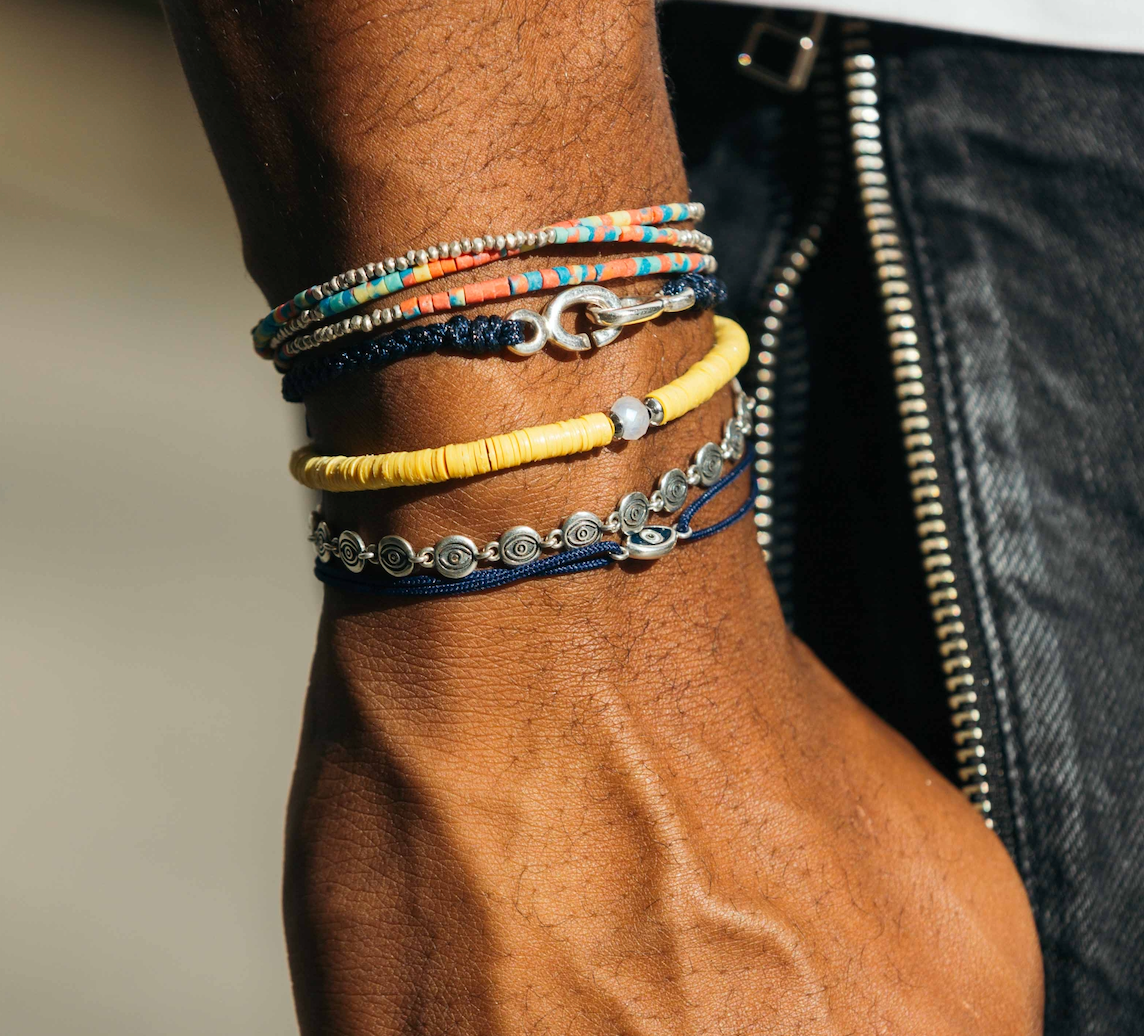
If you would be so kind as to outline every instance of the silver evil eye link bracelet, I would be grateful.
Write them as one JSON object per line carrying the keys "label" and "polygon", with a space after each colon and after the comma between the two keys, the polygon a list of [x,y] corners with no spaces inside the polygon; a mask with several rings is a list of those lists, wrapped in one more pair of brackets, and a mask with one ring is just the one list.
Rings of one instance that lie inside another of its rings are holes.
{"label": "silver evil eye link bracelet", "polygon": [[463,579],[484,562],[512,568],[534,561],[545,551],[554,552],[588,546],[598,542],[607,534],[623,534],[623,553],[617,557],[645,560],[661,557],[690,535],[671,526],[648,525],[651,515],[673,513],[683,506],[691,486],[709,487],[719,480],[725,461],[737,462],[745,453],[754,403],[736,384],[735,416],[727,421],[721,443],[708,442],[696,451],[687,469],[674,468],[662,475],[655,490],[649,496],[638,490],[624,495],[606,520],[589,511],[577,511],[543,537],[530,526],[515,526],[482,547],[463,535],[449,535],[419,552],[400,536],[385,536],[375,544],[366,542],[358,533],[346,530],[335,536],[317,511],[312,514],[310,540],[319,562],[339,561],[349,572],[360,573],[368,563],[376,565],[393,578],[407,577],[417,569],[433,570],[446,579]]}

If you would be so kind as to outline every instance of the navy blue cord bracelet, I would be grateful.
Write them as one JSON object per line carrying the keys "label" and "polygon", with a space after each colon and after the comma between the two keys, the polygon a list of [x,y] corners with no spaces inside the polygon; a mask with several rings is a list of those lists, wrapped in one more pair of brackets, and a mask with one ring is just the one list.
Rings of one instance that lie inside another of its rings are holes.
{"label": "navy blue cord bracelet", "polygon": [[[478,316],[472,319],[458,314],[446,321],[404,328],[370,339],[353,342],[336,352],[297,362],[282,377],[282,395],[287,402],[301,402],[311,392],[337,378],[356,371],[376,371],[400,360],[444,350],[451,350],[474,356],[496,353],[524,341],[526,327],[522,323],[495,316]],[[660,291],[666,295],[678,294],[689,288],[695,292],[696,308],[709,309],[725,301],[727,292],[722,280],[709,275],[691,273],[669,280]]]}
{"label": "navy blue cord bracelet", "polygon": [[[630,556],[622,543],[611,540],[602,540],[592,544],[563,550],[559,553],[512,568],[483,569],[457,580],[427,574],[400,578],[354,576],[333,563],[315,562],[315,576],[325,584],[339,589],[381,596],[417,597],[454,595],[495,589],[527,578],[570,574],[602,568]],[[737,479],[749,466],[754,456],[753,448],[748,448],[741,460],[724,476],[712,485],[691,504],[682,510],[675,526],[675,532],[679,540],[701,540],[725,530],[751,512],[754,503],[750,485],[746,500],[736,511],[712,525],[701,529],[691,529],[691,521],[702,508]]]}

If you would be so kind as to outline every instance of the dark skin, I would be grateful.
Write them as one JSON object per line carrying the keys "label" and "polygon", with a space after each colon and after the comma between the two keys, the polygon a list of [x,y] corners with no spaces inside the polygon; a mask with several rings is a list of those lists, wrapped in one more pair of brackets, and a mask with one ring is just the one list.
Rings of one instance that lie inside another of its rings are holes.
{"label": "dark skin", "polygon": [[[327,592],[288,818],[285,915],[299,1017],[304,1034],[480,1033],[1040,1033],[1042,994],[1039,950],[1024,890],[1002,847],[962,798],[906,742],[862,707],[785,628],[748,522],[660,559],[468,597],[400,603]],[[637,0],[468,2],[170,0],[167,13],[239,218],[248,266],[270,301],[395,249],[688,196],[659,59],[652,4]],[[640,393],[680,373],[710,345],[710,318],[690,317],[643,326],[614,346],[575,360],[429,357],[336,384],[308,401],[310,425],[321,448],[344,453],[417,448],[594,411],[623,393]],[[419,545],[459,530],[482,541],[521,521],[545,530],[576,509],[607,513],[622,490],[645,486],[719,431],[731,408],[728,395],[625,447],[427,490],[329,495],[322,505],[333,527],[402,535]],[[712,520],[738,506],[738,490],[716,500]]]}

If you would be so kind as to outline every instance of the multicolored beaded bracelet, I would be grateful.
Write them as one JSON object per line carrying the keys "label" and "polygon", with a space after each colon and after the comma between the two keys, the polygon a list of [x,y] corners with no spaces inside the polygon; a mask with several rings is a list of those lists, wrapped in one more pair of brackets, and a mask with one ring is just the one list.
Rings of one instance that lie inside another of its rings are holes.
{"label": "multicolored beaded bracelet", "polygon": [[[735,512],[705,528],[694,529],[691,523],[697,513],[746,471],[755,454],[749,447],[744,456],[732,469],[683,510],[674,525],[646,525],[637,532],[626,536],[623,542],[600,537],[581,546],[568,546],[563,540],[557,553],[510,567],[473,571],[460,578],[418,574],[407,578],[365,577],[338,570],[332,563],[319,561],[315,563],[315,575],[320,581],[334,588],[383,596],[448,596],[498,588],[528,578],[571,574],[598,569],[626,559],[651,560],[664,556],[683,542],[697,542],[724,531],[747,515],[754,503],[750,486],[746,499]],[[468,565],[468,543],[451,544],[447,553],[463,566]],[[596,527],[588,522],[584,527],[592,531]]]}
{"label": "multicolored beaded bracelet", "polygon": [[659,426],[685,414],[710,399],[722,387],[731,382],[750,356],[747,334],[732,320],[715,316],[716,342],[707,355],[670,383],[650,393],[644,402],[629,395],[616,401],[609,414],[599,412],[553,424],[531,427],[471,442],[413,451],[351,457],[317,455],[309,445],[294,452],[289,467],[294,478],[308,488],[334,492],[360,491],[437,483],[511,468],[546,459],[590,451],[618,438],[639,439],[652,425]]}
{"label": "multicolored beaded bracelet", "polygon": [[[663,230],[651,224],[703,219],[704,207],[699,203],[673,203],[632,210],[623,210],[555,223],[535,231],[520,231],[444,242],[350,270],[302,291],[270,312],[252,331],[256,350],[261,354],[278,332],[313,307],[321,307],[326,300],[359,287],[385,284],[385,291],[365,297],[353,293],[343,298],[347,305],[312,317],[294,328],[298,330],[325,317],[417,283],[530,250],[551,245],[621,241],[676,244],[710,251],[710,238],[696,231]],[[432,263],[462,260],[435,270]],[[654,234],[640,234],[631,228],[652,228]]]}
{"label": "multicolored beaded bracelet", "polygon": [[[334,294],[313,307],[305,310],[276,330],[266,342],[260,344],[256,335],[256,348],[261,355],[275,350],[282,342],[317,323],[411,287],[455,273],[479,267],[506,258],[523,254],[531,249],[507,247],[494,251],[430,261],[424,265],[395,272]],[[545,244],[575,244],[593,242],[605,242],[694,247],[705,254],[711,251],[712,239],[696,231],[654,227],[578,227],[548,230],[540,240]]]}
{"label": "multicolored beaded bracelet", "polygon": [[[335,353],[308,358],[291,366],[282,377],[282,396],[288,402],[300,402],[312,392],[345,374],[378,371],[402,359],[448,350],[472,356],[486,355],[523,345],[532,327],[527,321],[495,316],[480,316],[473,318],[458,314],[446,321],[404,328],[371,339],[355,341]],[[669,298],[690,291],[697,309],[707,310],[726,301],[726,287],[718,278],[700,274],[686,274],[668,281],[652,299],[662,296]]]}
{"label": "multicolored beaded bracelet", "polygon": [[627,278],[638,278],[661,274],[714,273],[718,266],[713,256],[697,253],[670,252],[589,264],[578,264],[524,272],[409,299],[399,304],[325,325],[312,332],[289,339],[277,349],[276,358],[280,364],[305,351],[313,349],[355,332],[369,332],[378,327],[438,312],[446,312],[490,301],[548,289]]}
{"label": "multicolored beaded bracelet", "polygon": [[646,558],[666,553],[671,540],[665,536],[653,545],[636,537],[659,515],[676,513],[684,504],[691,486],[711,487],[720,479],[725,461],[739,462],[747,448],[752,402],[744,393],[736,399],[736,414],[726,422],[721,443],[708,442],[696,450],[686,468],[673,468],[662,475],[650,495],[636,489],[623,495],[606,519],[590,511],[576,511],[543,536],[530,526],[516,525],[482,547],[464,535],[448,535],[419,552],[403,537],[390,535],[368,544],[358,533],[347,530],[335,536],[319,512],[312,513],[310,539],[319,563],[338,562],[350,572],[359,573],[370,563],[393,579],[404,579],[419,569],[437,572],[442,577],[454,580],[466,577],[482,563],[513,568],[529,563],[546,553],[593,544],[608,534],[623,534],[631,556]]}

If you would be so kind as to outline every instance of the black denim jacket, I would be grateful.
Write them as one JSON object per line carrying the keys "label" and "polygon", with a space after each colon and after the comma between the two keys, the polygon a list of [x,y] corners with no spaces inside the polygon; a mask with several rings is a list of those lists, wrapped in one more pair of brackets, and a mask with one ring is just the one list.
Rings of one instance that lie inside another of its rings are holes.
{"label": "black denim jacket", "polygon": [[[811,89],[788,98],[744,78],[734,60],[758,12],[680,3],[664,9],[664,47],[694,196],[704,201],[736,315],[751,326],[773,412],[772,469],[762,475],[770,524],[762,527],[773,575],[791,625],[848,684],[917,744],[992,822],[1024,876],[1040,932],[1046,970],[1047,1034],[1144,1032],[1144,58],[1018,45],[952,34],[837,21],[826,33]],[[824,227],[809,263],[793,263],[790,244],[816,223]]]}

